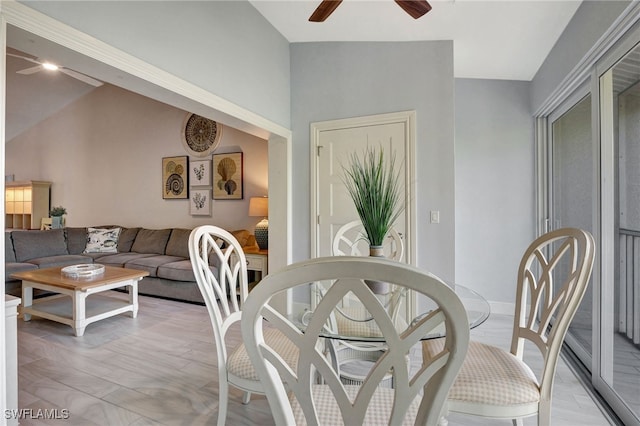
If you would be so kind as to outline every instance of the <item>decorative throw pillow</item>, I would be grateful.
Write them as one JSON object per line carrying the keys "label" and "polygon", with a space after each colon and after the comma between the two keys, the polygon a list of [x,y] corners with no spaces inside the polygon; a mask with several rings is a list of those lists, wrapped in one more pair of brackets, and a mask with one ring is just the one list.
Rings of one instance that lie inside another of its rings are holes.
{"label": "decorative throw pillow", "polygon": [[121,228],[104,229],[96,228],[87,228],[87,241],[84,253],[117,253],[117,249],[118,241],[121,230]]}

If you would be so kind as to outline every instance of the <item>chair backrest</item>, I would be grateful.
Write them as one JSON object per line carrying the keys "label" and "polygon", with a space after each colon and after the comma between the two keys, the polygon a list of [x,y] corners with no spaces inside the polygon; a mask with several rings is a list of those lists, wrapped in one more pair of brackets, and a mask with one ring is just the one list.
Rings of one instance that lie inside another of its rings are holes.
{"label": "chair backrest", "polygon": [[[394,376],[394,388],[384,390],[393,394],[389,401],[391,416],[382,422],[386,424],[400,424],[415,398],[420,398],[415,424],[437,425],[448,392],[465,357],[469,341],[469,325],[465,310],[458,296],[444,283],[436,277],[409,265],[382,258],[344,256],[319,258],[291,265],[268,276],[251,293],[245,303],[242,324],[242,332],[247,350],[264,387],[276,424],[296,424],[296,420],[283,383],[293,392],[307,424],[318,424],[319,410],[326,411],[331,409],[313,399],[314,380],[320,376],[325,390],[330,389],[333,396],[331,407],[345,424],[363,424],[369,422],[368,412],[380,411],[380,406],[371,402],[380,382],[390,370]],[[388,345],[360,387],[355,388],[343,385],[331,361],[323,352],[319,337],[328,319],[343,297],[348,296],[357,298],[372,315]],[[435,302],[437,308],[405,328],[398,330],[383,305],[366,284],[366,280],[381,280],[424,294]],[[280,314],[267,305],[273,296],[298,286],[326,280],[333,281],[314,311],[303,332],[288,317]],[[408,370],[405,356],[422,337],[438,326],[447,328],[443,351],[414,372]],[[298,367],[294,370],[263,340],[263,318],[286,335],[299,349]]]}
{"label": "chair backrest", "polygon": [[517,296],[511,352],[522,360],[525,340],[533,342],[541,352],[544,360],[544,366],[540,374],[541,398],[550,399],[555,371],[561,347],[569,326],[585,293],[591,275],[595,254],[595,243],[592,235],[585,231],[573,228],[563,228],[544,234],[531,243],[524,255],[519,266]]}
{"label": "chair backrest", "polygon": [[219,363],[226,363],[227,355],[224,337],[229,325],[234,322],[240,320],[242,305],[248,294],[248,286],[246,258],[241,246],[235,237],[224,229],[209,225],[205,225],[193,229],[190,235],[188,247],[192,266],[197,284],[206,304],[214,332]]}
{"label": "chair backrest", "polygon": [[[365,237],[365,230],[360,220],[355,220],[344,225],[339,228],[334,237],[332,247],[332,252],[334,256],[369,256],[369,245]],[[401,235],[393,228],[391,228],[383,246],[385,255],[387,258],[398,261],[402,261],[404,247]]]}

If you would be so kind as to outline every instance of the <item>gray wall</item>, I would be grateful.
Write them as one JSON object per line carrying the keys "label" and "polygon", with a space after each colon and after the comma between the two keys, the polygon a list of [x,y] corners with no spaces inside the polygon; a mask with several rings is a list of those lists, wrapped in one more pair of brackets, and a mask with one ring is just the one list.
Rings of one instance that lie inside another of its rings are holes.
{"label": "gray wall", "polygon": [[625,1],[597,1],[583,1],[568,25],[536,74],[531,85],[531,111],[535,113],[564,79],[597,42],[603,34],[631,2]]}
{"label": "gray wall", "polygon": [[456,142],[455,146],[456,230],[456,282],[476,290],[489,300],[495,302],[514,303],[516,277],[521,255],[534,237],[534,190],[535,186],[534,163],[533,124],[529,107],[529,82],[468,79],[455,79],[455,119]]}
{"label": "gray wall", "polygon": [[[416,161],[417,166],[416,203],[418,215],[417,237],[417,264],[449,279],[454,279],[454,164],[453,43],[449,41],[432,42],[353,42],[295,43],[291,45],[291,75],[293,150],[293,200],[294,260],[306,259],[310,256],[309,181],[309,131],[311,122],[408,110],[416,110],[417,134]],[[429,210],[440,210],[441,223],[437,225],[428,224]]]}
{"label": "gray wall", "polygon": [[289,43],[247,1],[48,1],[44,2],[26,1],[24,4],[179,77],[287,128],[290,128],[289,57]]}

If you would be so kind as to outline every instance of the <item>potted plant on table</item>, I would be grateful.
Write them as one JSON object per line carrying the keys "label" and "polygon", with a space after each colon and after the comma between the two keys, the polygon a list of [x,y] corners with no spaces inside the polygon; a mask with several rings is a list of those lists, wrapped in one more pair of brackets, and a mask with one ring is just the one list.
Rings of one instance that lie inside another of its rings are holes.
{"label": "potted plant on table", "polygon": [[56,206],[58,207],[53,207],[50,211],[50,216],[52,219],[52,226],[51,224],[52,229],[58,229],[62,228],[62,216],[66,214],[67,213],[66,208],[65,208],[61,206]]}
{"label": "potted plant on table", "polygon": [[[365,231],[364,237],[369,243],[371,256],[383,256],[383,242],[402,211],[404,206],[402,189],[399,183],[400,173],[396,171],[394,154],[388,159],[384,156],[384,151],[381,146],[379,150],[367,148],[361,157],[354,153],[350,156],[348,165],[343,165],[344,177],[343,181],[353,201]],[[370,284],[373,292],[385,292],[384,288],[376,288]]]}

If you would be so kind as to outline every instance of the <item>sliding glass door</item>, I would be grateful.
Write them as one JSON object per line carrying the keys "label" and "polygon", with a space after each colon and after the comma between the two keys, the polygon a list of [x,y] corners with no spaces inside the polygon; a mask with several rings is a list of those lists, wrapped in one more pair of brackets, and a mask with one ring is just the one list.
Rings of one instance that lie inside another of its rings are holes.
{"label": "sliding glass door", "polygon": [[625,51],[621,57],[612,56],[613,66],[604,61],[598,71],[601,159],[602,233],[601,266],[600,339],[598,363],[593,374],[594,384],[627,423],[639,424],[640,412],[640,148],[640,43],[627,47],[634,39],[628,39],[619,47]]}
{"label": "sliding glass door", "polygon": [[[549,207],[547,229],[555,229],[566,227],[581,228],[593,233],[594,181],[594,152],[592,132],[592,101],[586,85],[548,117],[550,122],[549,149],[549,191]],[[590,366],[592,359],[593,284],[591,282],[569,330],[567,342],[585,365]]]}
{"label": "sliding glass door", "polygon": [[557,92],[543,107],[537,118],[538,166],[539,195],[538,200],[539,232],[570,226],[589,230],[596,239],[596,261],[588,291],[570,327],[566,342],[590,372],[593,386],[625,425],[640,425],[640,6],[632,5],[627,15],[583,67],[573,73],[574,79],[562,83]]}

